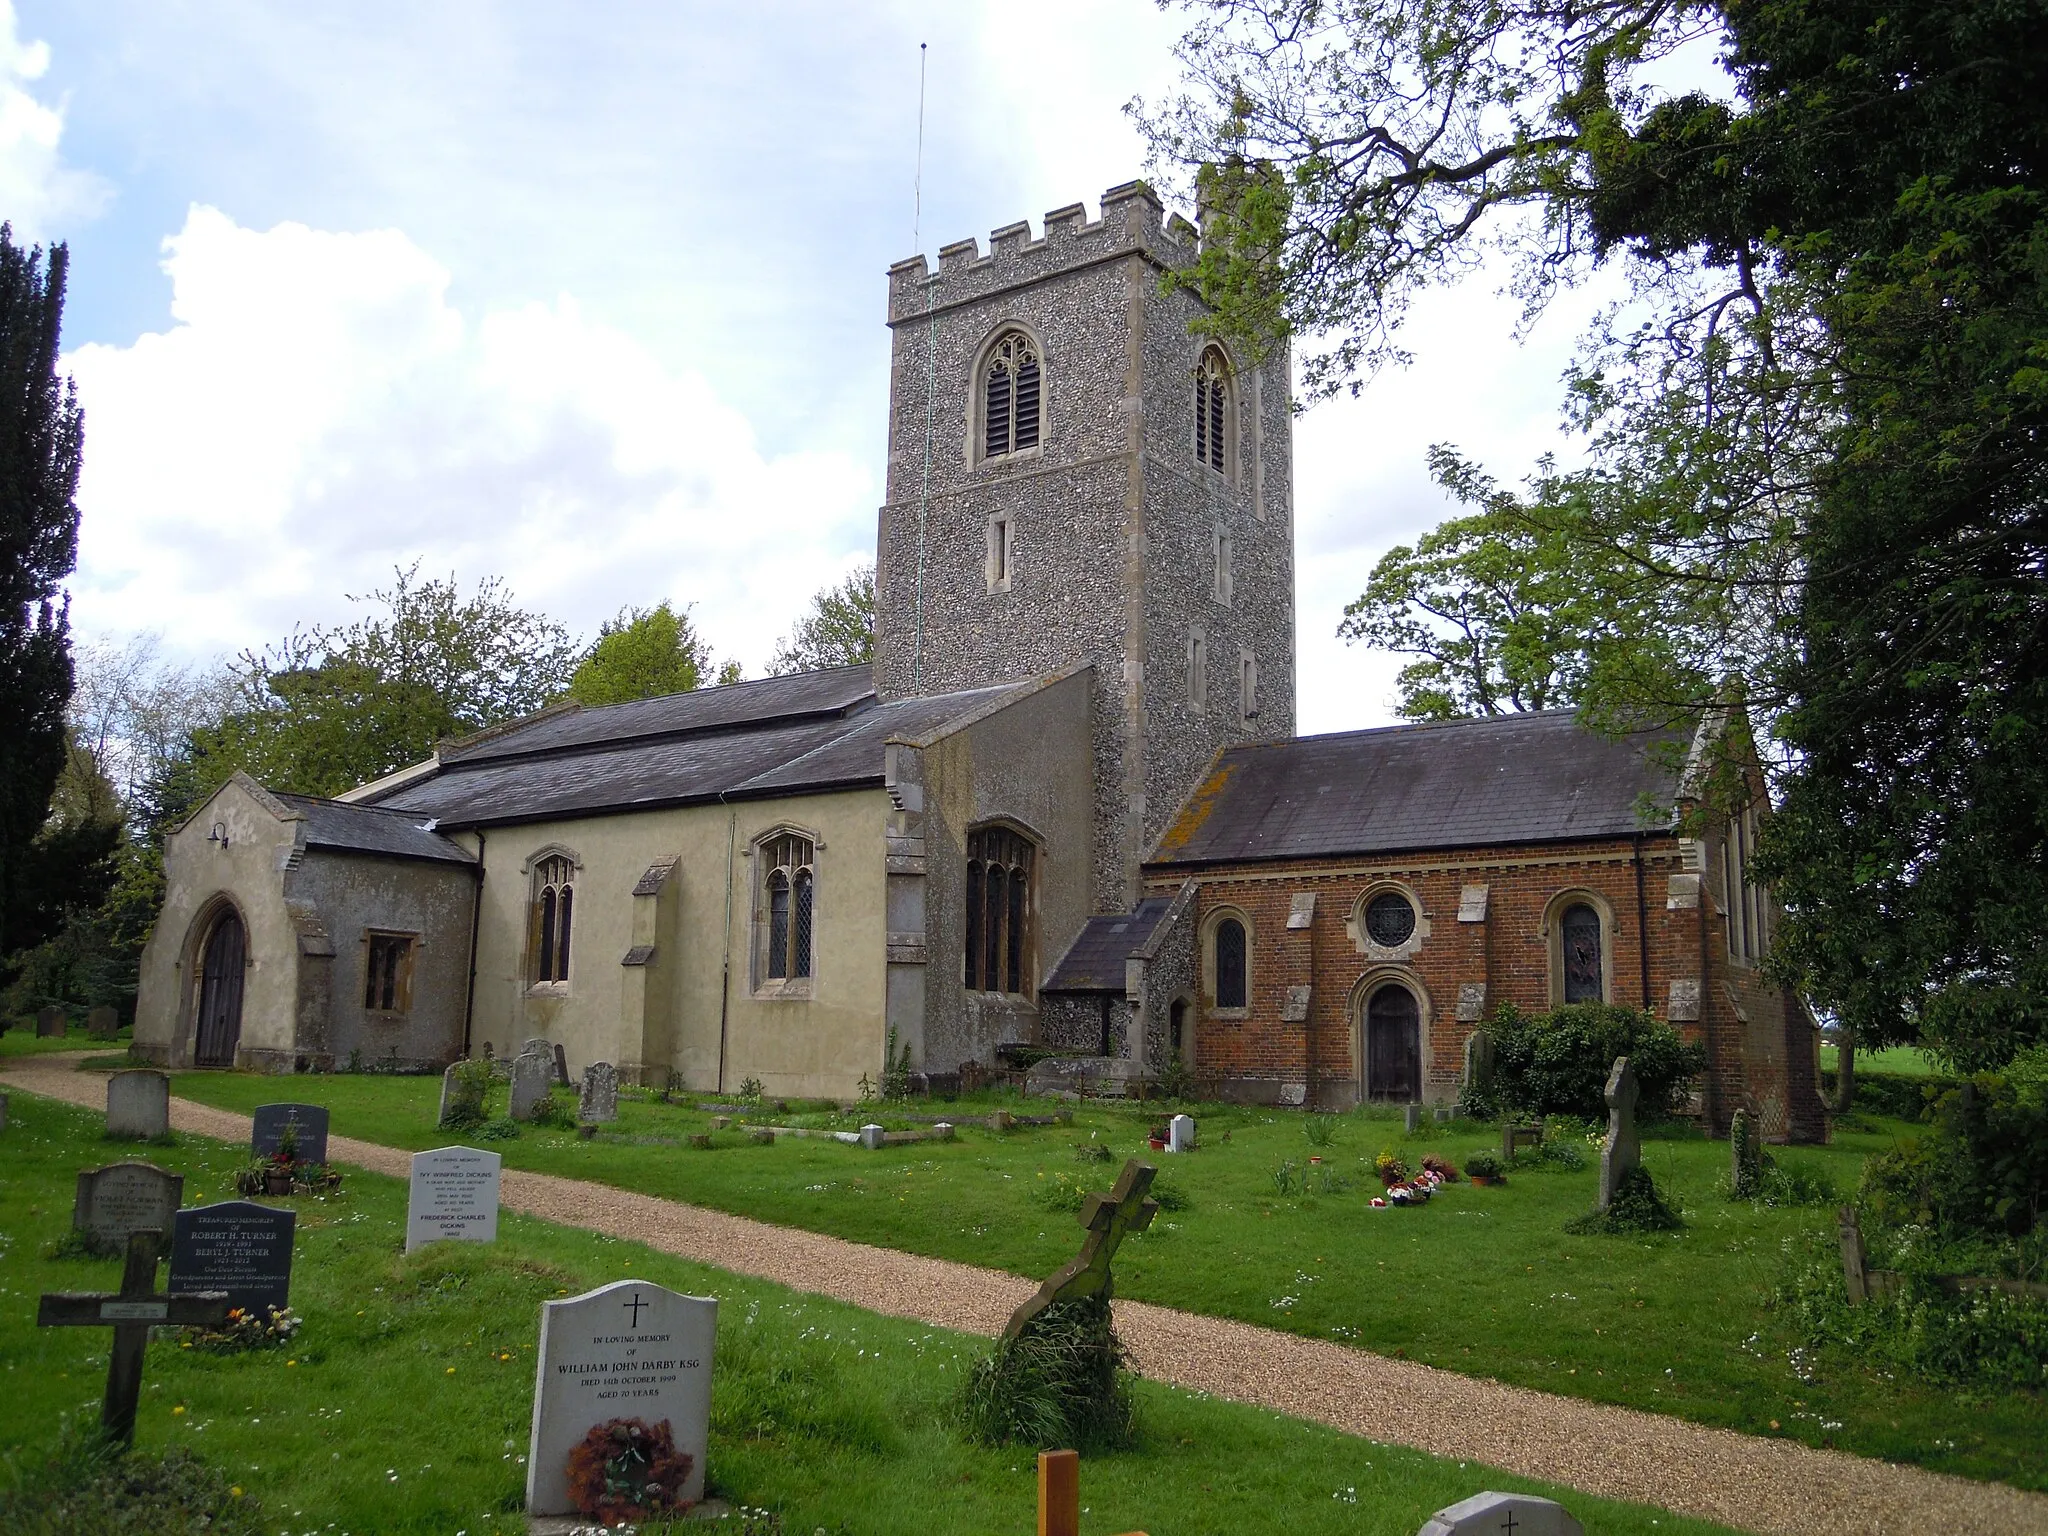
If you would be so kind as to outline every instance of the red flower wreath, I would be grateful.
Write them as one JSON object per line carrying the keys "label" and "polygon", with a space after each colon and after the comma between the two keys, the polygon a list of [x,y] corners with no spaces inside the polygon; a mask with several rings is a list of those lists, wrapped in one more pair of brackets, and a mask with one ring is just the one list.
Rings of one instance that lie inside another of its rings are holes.
{"label": "red flower wreath", "polygon": [[569,1494],[578,1512],[598,1518],[607,1525],[684,1513],[692,1503],[681,1495],[693,1469],[693,1457],[675,1450],[670,1423],[666,1419],[651,1427],[638,1419],[613,1419],[592,1428],[566,1459]]}

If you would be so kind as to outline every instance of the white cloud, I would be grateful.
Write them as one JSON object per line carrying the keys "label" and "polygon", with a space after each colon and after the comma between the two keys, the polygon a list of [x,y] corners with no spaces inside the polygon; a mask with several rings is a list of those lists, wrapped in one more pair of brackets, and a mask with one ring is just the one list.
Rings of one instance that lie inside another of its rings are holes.
{"label": "white cloud", "polygon": [[872,469],[840,453],[761,454],[748,423],[696,376],[668,369],[634,339],[586,317],[573,297],[465,317],[449,300],[450,272],[398,230],[335,234],[286,223],[260,233],[199,205],[165,247],[174,326],[125,346],[87,345],[68,357],[87,414],[75,619],[83,630],[161,629],[187,652],[232,650],[305,621],[334,621],[349,611],[343,595],[385,583],[394,563],[420,559],[426,572],[505,576],[520,599],[587,633],[625,603],[692,602],[713,645],[758,669],[813,589],[835,579],[871,521],[878,491]]}
{"label": "white cloud", "polygon": [[23,42],[18,35],[18,20],[11,0],[0,0],[0,207],[22,241],[39,241],[62,235],[66,221],[90,218],[101,210],[112,193],[108,184],[96,175],[67,166],[59,154],[65,109],[40,102],[26,87],[43,76],[50,65],[49,47],[41,41]]}

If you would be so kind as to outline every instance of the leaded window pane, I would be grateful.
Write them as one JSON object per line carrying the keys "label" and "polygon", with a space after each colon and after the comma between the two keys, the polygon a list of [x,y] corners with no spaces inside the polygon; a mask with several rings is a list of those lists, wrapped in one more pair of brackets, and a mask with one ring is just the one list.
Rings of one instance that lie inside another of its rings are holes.
{"label": "leaded window pane", "polygon": [[556,893],[551,887],[542,891],[540,903],[538,962],[536,980],[547,982],[554,980],[554,965],[556,922]]}
{"label": "leaded window pane", "polygon": [[573,909],[573,887],[565,886],[560,890],[555,973],[552,979],[563,982],[568,980]]}
{"label": "leaded window pane", "polygon": [[770,979],[782,979],[788,976],[788,948],[790,932],[790,887],[787,872],[777,869],[769,877],[769,925],[767,967]]}
{"label": "leaded window pane", "polygon": [[983,964],[984,986],[989,990],[1001,990],[1002,935],[1002,916],[1005,910],[1005,876],[1001,865],[991,865],[987,871],[985,881],[986,886]]}
{"label": "leaded window pane", "polygon": [[1405,944],[1414,933],[1416,922],[1414,910],[1406,896],[1396,892],[1386,892],[1374,898],[1368,905],[1365,913],[1367,933],[1373,943],[1386,948],[1395,948]]}
{"label": "leaded window pane", "polygon": [[1600,916],[1590,905],[1579,903],[1568,908],[1561,918],[1561,938],[1565,1003],[1603,1001],[1602,940]]}
{"label": "leaded window pane", "polygon": [[966,911],[965,936],[965,986],[968,991],[980,990],[983,911],[983,868],[979,860],[970,860],[967,866],[965,899]]}
{"label": "leaded window pane", "polygon": [[1246,952],[1246,934],[1243,925],[1235,919],[1226,919],[1216,927],[1214,942],[1215,953],[1216,1004],[1218,1008],[1239,1009],[1247,1007]]}
{"label": "leaded window pane", "polygon": [[1027,873],[1021,868],[1012,869],[1009,884],[1009,907],[1007,937],[1007,966],[1005,991],[1021,994],[1025,989],[1022,983],[1024,940],[1027,901]]}
{"label": "leaded window pane", "polygon": [[793,899],[794,911],[792,924],[790,973],[793,977],[808,978],[811,974],[813,895],[813,877],[808,869],[797,872],[793,884]]}

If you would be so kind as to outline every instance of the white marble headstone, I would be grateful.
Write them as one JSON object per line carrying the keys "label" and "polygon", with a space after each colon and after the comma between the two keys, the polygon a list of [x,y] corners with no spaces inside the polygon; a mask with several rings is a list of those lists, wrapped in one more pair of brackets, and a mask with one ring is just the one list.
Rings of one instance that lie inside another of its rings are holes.
{"label": "white marble headstone", "polygon": [[1551,1500],[1533,1496],[1486,1491],[1436,1512],[1421,1528],[1417,1536],[1583,1536],[1583,1527],[1563,1506]]}
{"label": "white marble headstone", "polygon": [[641,1419],[651,1426],[668,1421],[676,1449],[692,1458],[691,1473],[681,1495],[692,1502],[703,1498],[717,1309],[717,1298],[687,1296],[646,1282],[619,1281],[573,1298],[543,1303],[534,1408],[528,1460],[527,1512],[532,1515],[571,1515],[566,1458],[592,1429],[613,1419]]}
{"label": "white marble headstone", "polygon": [[502,1159],[497,1153],[463,1147],[451,1147],[415,1153],[411,1160],[406,1240],[406,1252],[437,1240],[494,1242],[497,1235]]}
{"label": "white marble headstone", "polygon": [[106,1123],[107,1134],[115,1137],[146,1139],[167,1135],[169,1131],[169,1079],[164,1073],[146,1069],[116,1072],[108,1079]]}
{"label": "white marble headstone", "polygon": [[1196,1125],[1192,1117],[1185,1114],[1175,1114],[1169,1122],[1168,1151],[1179,1153],[1192,1151],[1196,1143]]}

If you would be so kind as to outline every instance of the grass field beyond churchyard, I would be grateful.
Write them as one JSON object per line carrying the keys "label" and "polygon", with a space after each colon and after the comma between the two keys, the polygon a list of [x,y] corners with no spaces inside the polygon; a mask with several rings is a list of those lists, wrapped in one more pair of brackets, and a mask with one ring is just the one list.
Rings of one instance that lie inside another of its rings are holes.
{"label": "grass field beyond churchyard", "polygon": [[[1693,1136],[1649,1137],[1644,1161],[1685,1212],[1689,1229],[1673,1237],[1567,1237],[1562,1225],[1595,1202],[1598,1148],[1582,1143],[1584,1169],[1517,1171],[1502,1188],[1457,1185],[1421,1210],[1371,1210],[1373,1156],[1389,1146],[1414,1162],[1431,1149],[1456,1160],[1496,1139],[1492,1128],[1467,1122],[1406,1139],[1398,1118],[1363,1114],[1316,1117],[1335,1134],[1329,1147],[1312,1147],[1300,1113],[1214,1108],[1199,1112],[1202,1149],[1188,1158],[1156,1157],[1171,1207],[1118,1258],[1118,1294],[1346,1343],[1470,1374],[2033,1488],[2048,1487],[2048,1405],[2040,1394],[1946,1389],[1879,1373],[1848,1357],[1799,1351],[1770,1298],[1790,1262],[1838,1263],[1832,1206],[1772,1209],[1723,1198],[1728,1146]],[[534,1128],[492,1146],[513,1166],[577,1177],[879,1245],[1040,1277],[1073,1255],[1080,1194],[1106,1185],[1160,1112],[1086,1104],[1069,1125],[998,1133],[963,1127],[956,1145],[919,1144],[876,1153],[817,1139],[753,1146],[737,1129],[716,1134],[712,1152],[691,1151],[683,1138],[710,1125],[691,1097],[671,1106],[627,1089],[618,1121],[593,1142]],[[434,1129],[440,1079],[349,1075],[274,1078],[194,1072],[176,1077],[174,1092],[237,1111],[293,1096],[332,1107],[334,1133],[417,1150],[463,1139]],[[1773,1148],[1780,1161],[1853,1191],[1865,1156],[1913,1130],[1901,1122],[1854,1121],[1829,1148]],[[1273,1175],[1284,1161],[1312,1175],[1311,1194],[1279,1193]],[[1338,1191],[1323,1194],[1308,1156],[1321,1154]],[[1107,1145],[1111,1161],[1083,1161],[1076,1146]],[[914,1106],[986,1115],[988,1103]],[[1049,1104],[1010,1100],[1013,1110],[1045,1112]],[[909,1126],[877,1107],[882,1124]]]}
{"label": "grass field beyond churchyard", "polygon": [[[1035,1472],[1029,1453],[966,1448],[951,1431],[946,1404],[963,1366],[987,1345],[670,1258],[640,1246],[506,1214],[496,1246],[440,1245],[403,1258],[404,1183],[351,1170],[338,1197],[300,1199],[292,1299],[304,1328],[286,1349],[220,1357],[195,1354],[162,1337],[150,1347],[137,1437],[143,1449],[183,1444],[232,1476],[280,1533],[447,1536],[519,1531],[540,1302],[625,1277],[721,1298],[708,1471],[713,1495],[776,1512],[791,1536],[826,1530],[836,1536],[1025,1536],[1034,1528]],[[1260,1530],[1410,1536],[1431,1511],[1488,1486],[1565,1498],[1591,1529],[1620,1536],[1669,1536],[1720,1529],[1342,1435],[1320,1427],[1139,1382],[1140,1444],[1083,1463],[1084,1531],[1168,1530],[1190,1536]],[[95,1419],[109,1341],[99,1329],[33,1327],[38,1292],[115,1288],[119,1263],[47,1258],[68,1225],[75,1174],[131,1150],[102,1140],[98,1115],[15,1092],[0,1168],[0,1374],[7,1394],[0,1450],[24,1460],[55,1441],[65,1415]],[[187,1177],[187,1202],[223,1198],[242,1149],[184,1135],[146,1155]]]}

